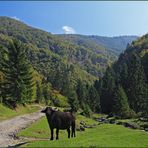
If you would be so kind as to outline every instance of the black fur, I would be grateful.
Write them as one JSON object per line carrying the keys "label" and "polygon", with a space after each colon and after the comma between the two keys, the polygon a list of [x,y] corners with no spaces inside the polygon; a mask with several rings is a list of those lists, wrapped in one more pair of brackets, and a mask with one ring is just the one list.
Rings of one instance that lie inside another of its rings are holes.
{"label": "black fur", "polygon": [[72,130],[71,137],[75,137],[75,116],[70,112],[65,112],[57,111],[53,109],[50,107],[46,107],[45,109],[40,112],[45,113],[47,118],[48,122],[51,132],[51,138],[49,139],[53,140],[54,139],[53,134],[54,136],[54,128],[56,128],[56,139],[59,139],[58,134],[59,134],[59,130],[62,129],[62,130],[67,129],[68,134],[68,138],[70,138],[70,126],[71,128],[71,132]]}

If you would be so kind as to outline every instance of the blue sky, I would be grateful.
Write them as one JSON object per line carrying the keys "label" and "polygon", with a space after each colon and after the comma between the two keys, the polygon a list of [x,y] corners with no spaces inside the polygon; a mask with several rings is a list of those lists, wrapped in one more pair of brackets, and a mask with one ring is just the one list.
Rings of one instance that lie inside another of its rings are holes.
{"label": "blue sky", "polygon": [[47,31],[53,33],[73,33],[90,35],[94,34],[95,35],[108,36],[131,35],[142,35],[148,32],[148,2],[143,2],[117,1],[112,2],[107,1],[101,2],[94,1],[90,2],[90,1],[61,2],[57,1],[53,2],[47,1],[41,2],[29,1],[23,2],[16,1],[8,2],[0,1],[0,16],[7,16],[15,18],[31,26],[39,28]]}

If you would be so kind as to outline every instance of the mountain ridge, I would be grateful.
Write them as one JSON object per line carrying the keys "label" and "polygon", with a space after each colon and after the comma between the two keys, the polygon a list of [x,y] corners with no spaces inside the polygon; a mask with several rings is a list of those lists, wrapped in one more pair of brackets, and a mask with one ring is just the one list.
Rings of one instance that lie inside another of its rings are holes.
{"label": "mountain ridge", "polygon": [[[33,49],[36,49],[45,50],[51,54],[55,54],[68,63],[74,64],[75,65],[81,69],[92,75],[96,77],[101,77],[105,71],[105,70],[107,66],[112,64],[115,60],[117,60],[118,55],[119,54],[114,51],[112,51],[110,47],[108,48],[105,47],[99,44],[93,39],[91,38],[95,36],[74,35],[54,35],[40,29],[37,29],[19,21],[8,17],[0,17],[0,33],[9,37],[12,37],[17,39],[30,46],[33,46]],[[125,46],[127,42],[123,44]],[[108,37],[104,37],[105,39]],[[96,37],[99,38],[99,36]],[[70,39],[71,36],[72,39]],[[75,40],[73,40],[74,37]],[[68,37],[69,39],[66,38]]]}
{"label": "mountain ridge", "polygon": [[69,40],[75,43],[79,44],[79,42],[85,42],[83,43],[87,44],[87,41],[90,40],[96,44],[96,45],[104,47],[110,51],[114,52],[114,54],[115,52],[117,56],[118,55],[123,52],[123,51],[126,47],[128,43],[129,44],[134,40],[138,39],[140,37],[136,36],[133,35],[131,36],[126,35],[122,36],[109,37],[96,35],[80,35],[74,34],[68,35],[62,34],[64,35],[58,35],[64,37],[65,37],[65,39]]}

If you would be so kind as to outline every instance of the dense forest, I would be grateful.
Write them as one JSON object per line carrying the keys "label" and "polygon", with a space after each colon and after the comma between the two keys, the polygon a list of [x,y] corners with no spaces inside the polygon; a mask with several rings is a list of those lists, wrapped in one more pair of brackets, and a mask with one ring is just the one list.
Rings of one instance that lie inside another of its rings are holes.
{"label": "dense forest", "polygon": [[[148,72],[147,63],[148,59],[147,44],[147,35],[144,36],[133,42],[138,37],[134,36],[112,37],[113,38],[96,36],[68,35],[55,35],[29,26],[19,21],[6,17],[0,17],[0,95],[0,102],[12,108],[16,108],[18,104],[24,104],[35,102],[39,103],[43,101],[46,105],[50,105],[66,107],[70,107],[75,111],[81,108],[83,110],[83,114],[89,116],[91,112],[100,112],[114,114],[123,117],[129,117],[138,114],[142,114],[146,115],[147,113],[146,105],[148,105],[148,99],[147,80]],[[123,50],[127,47],[126,51],[123,54]],[[117,62],[118,55],[121,53],[118,60]]]}
{"label": "dense forest", "polygon": [[148,107],[147,109],[148,103],[148,36],[147,34],[137,40],[132,42],[132,44],[128,46],[124,53],[122,53],[117,61],[110,67],[108,67],[103,77],[103,78],[100,79],[98,87],[97,87],[99,91],[102,112],[115,115],[120,116],[124,118],[131,117],[133,117],[137,115],[142,116],[147,116],[148,114]]}

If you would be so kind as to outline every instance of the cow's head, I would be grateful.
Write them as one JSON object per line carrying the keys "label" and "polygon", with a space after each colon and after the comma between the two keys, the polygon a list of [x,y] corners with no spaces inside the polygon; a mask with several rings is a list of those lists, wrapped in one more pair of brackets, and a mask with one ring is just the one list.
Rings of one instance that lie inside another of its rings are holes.
{"label": "cow's head", "polygon": [[54,112],[57,111],[55,108],[47,107],[40,112],[43,113],[44,113],[49,115]]}

